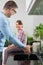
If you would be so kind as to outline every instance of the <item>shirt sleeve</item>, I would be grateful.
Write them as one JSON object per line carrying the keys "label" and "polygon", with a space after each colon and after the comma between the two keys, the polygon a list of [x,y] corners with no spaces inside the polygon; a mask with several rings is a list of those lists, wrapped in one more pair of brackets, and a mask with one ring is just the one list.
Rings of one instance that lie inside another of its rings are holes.
{"label": "shirt sleeve", "polygon": [[4,22],[1,24],[1,30],[6,38],[9,42],[14,44],[22,48],[26,47],[25,46],[13,33],[12,32],[9,25]]}

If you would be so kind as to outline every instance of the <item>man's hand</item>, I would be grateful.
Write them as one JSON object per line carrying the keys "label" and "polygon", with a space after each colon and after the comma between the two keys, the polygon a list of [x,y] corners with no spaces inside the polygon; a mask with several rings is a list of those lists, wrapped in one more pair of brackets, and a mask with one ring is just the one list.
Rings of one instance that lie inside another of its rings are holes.
{"label": "man's hand", "polygon": [[24,47],[24,52],[30,54],[32,52],[30,50],[31,46],[30,45],[26,45],[25,49]]}
{"label": "man's hand", "polygon": [[9,45],[8,44],[8,48],[11,48],[16,46],[13,44]]}

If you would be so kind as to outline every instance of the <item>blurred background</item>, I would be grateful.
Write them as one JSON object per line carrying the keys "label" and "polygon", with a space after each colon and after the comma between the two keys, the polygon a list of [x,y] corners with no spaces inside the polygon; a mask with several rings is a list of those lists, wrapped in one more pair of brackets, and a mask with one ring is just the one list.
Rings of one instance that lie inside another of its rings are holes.
{"label": "blurred background", "polygon": [[[26,10],[26,3],[27,3],[27,4],[29,7],[28,3],[29,4],[28,2],[25,2],[28,0],[22,0],[24,1],[20,0],[14,0],[17,4],[18,6],[17,13],[14,15],[9,19],[10,21],[10,25],[13,32],[16,32],[16,28],[15,24],[18,19],[22,20],[22,21],[24,25],[24,30],[25,30],[27,35],[33,36],[33,34],[35,26],[39,25],[41,22],[43,25],[43,15],[28,15]],[[1,11],[6,1],[9,1],[7,0],[1,0],[0,3],[0,11]],[[30,1],[31,3],[31,0]],[[27,8],[28,8],[28,7],[27,7]]]}
{"label": "blurred background", "polygon": [[[10,25],[13,32],[13,33],[16,33],[16,26],[15,25],[16,25],[16,21],[20,19],[23,22],[23,25],[24,25],[24,29],[26,33],[28,38],[27,38],[27,41],[30,41],[30,44],[31,44],[31,40],[33,42],[33,40],[38,40],[38,41],[40,40],[42,42],[42,45],[43,45],[43,15],[35,15],[33,14],[33,15],[29,15],[30,9],[31,11],[34,11],[32,10],[32,7],[36,1],[36,0],[23,0],[23,1],[22,0],[14,0],[17,4],[18,5],[17,13],[14,15],[9,20],[10,21]],[[7,2],[8,0],[0,0],[0,12],[2,9],[6,1]],[[12,62],[13,60],[9,60],[14,58],[9,58],[8,64],[7,65],[9,64],[10,65],[12,63],[12,65],[14,65],[14,62]],[[10,43],[7,41],[7,45]],[[17,64],[15,60],[15,65]],[[30,6],[31,6],[31,8],[29,9]],[[41,0],[41,1],[43,1]],[[30,5],[30,4],[32,4]],[[35,7],[37,7],[35,6]],[[42,51],[43,52],[43,50]],[[39,9],[38,9],[39,10]],[[31,14],[31,13],[30,13]]]}

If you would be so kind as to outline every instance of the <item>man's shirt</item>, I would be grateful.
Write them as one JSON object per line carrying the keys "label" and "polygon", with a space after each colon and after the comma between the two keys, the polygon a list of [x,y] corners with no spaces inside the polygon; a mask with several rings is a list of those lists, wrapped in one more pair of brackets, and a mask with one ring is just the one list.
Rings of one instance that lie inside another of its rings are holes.
{"label": "man's shirt", "polygon": [[[18,39],[13,33],[10,28],[10,25],[8,20],[6,16],[1,12],[0,13],[0,52],[4,51],[3,50],[3,49],[6,39],[11,43],[12,43],[22,48],[26,47],[24,46],[26,45],[22,44],[22,42],[18,40]],[[1,34],[2,34],[2,35],[1,36]]]}

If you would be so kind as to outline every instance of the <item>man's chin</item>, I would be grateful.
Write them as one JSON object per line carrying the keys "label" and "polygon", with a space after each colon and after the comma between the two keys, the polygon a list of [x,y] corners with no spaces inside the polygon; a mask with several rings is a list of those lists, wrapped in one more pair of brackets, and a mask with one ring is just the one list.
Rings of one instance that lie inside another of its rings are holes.
{"label": "man's chin", "polygon": [[12,16],[7,16],[9,18]]}

